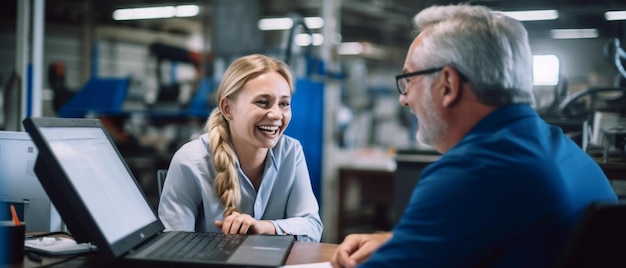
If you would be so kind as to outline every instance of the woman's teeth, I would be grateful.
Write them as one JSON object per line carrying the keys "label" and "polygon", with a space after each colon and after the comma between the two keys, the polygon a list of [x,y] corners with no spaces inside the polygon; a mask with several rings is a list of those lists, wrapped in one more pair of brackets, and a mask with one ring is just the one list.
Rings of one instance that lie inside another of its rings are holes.
{"label": "woman's teeth", "polygon": [[277,126],[259,126],[257,127],[260,131],[265,132],[271,134],[276,134],[280,128]]}

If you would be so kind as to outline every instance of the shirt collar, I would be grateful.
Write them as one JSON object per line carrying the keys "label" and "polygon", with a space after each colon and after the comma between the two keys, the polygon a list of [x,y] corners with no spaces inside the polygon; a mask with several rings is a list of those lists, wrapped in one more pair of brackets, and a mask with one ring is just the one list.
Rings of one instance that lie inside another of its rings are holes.
{"label": "shirt collar", "polygon": [[[278,167],[276,158],[273,151],[279,149],[279,144],[276,144],[278,145],[274,147],[269,149],[268,152],[269,164],[266,160],[265,169],[267,169],[271,167],[275,170],[277,171]],[[201,139],[209,152],[210,154],[210,147],[208,141],[208,134],[205,133],[205,134],[201,136]],[[237,168],[241,169],[238,157],[236,153],[233,154],[235,164]],[[234,153],[234,149],[231,145],[231,147]]]}
{"label": "shirt collar", "polygon": [[[278,167],[276,159],[274,155],[274,153],[273,148],[270,148],[266,157],[264,168],[264,170],[266,170],[270,168],[273,168],[276,172],[278,169]],[[237,155],[233,147],[233,152],[235,152],[233,157],[234,157],[235,164],[240,171],[242,169],[241,168],[239,160]]]}
{"label": "shirt collar", "polygon": [[[274,153],[274,148],[278,147],[276,146],[274,147],[269,149],[268,152],[268,157],[270,161],[271,166],[277,171],[278,169],[278,167],[276,159]],[[267,166],[266,167],[267,169]]]}
{"label": "shirt collar", "polygon": [[482,119],[469,131],[467,136],[469,136],[473,133],[477,133],[492,132],[500,128],[504,124],[511,121],[521,118],[526,117],[538,116],[537,114],[531,106],[526,104],[517,104],[515,105],[510,105],[499,108],[495,110],[486,116]]}

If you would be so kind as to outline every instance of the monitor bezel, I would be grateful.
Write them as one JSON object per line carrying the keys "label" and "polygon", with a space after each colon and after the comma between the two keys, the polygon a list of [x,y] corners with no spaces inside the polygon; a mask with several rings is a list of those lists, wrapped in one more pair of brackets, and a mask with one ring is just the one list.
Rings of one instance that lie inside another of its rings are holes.
{"label": "monitor bezel", "polygon": [[164,230],[164,226],[160,221],[154,208],[148,204],[156,220],[110,245],[102,230],[98,227],[97,223],[78,193],[72,182],[63,169],[61,164],[53,152],[50,145],[44,137],[40,128],[45,127],[97,127],[102,129],[117,155],[132,178],[135,185],[143,197],[144,201],[149,204],[148,200],[143,190],[125,161],[107,130],[99,119],[71,118],[34,118],[30,117],[23,120],[23,125],[33,141],[39,152],[35,166],[35,172],[46,192],[66,224],[74,239],[78,242],[88,242],[95,243],[99,250],[104,256],[116,258],[123,255],[133,248],[147,240],[151,237]]}

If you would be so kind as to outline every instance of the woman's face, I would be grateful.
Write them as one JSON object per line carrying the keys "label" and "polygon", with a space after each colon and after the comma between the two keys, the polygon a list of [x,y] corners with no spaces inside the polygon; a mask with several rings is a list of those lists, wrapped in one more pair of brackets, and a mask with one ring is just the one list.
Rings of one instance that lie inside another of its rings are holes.
{"label": "woman's face", "polygon": [[289,85],[283,76],[276,72],[272,71],[260,75],[248,81],[238,93],[231,98],[223,100],[222,105],[222,110],[225,116],[229,119],[231,138],[236,148],[271,148],[275,146],[278,140],[288,125],[292,116],[290,102],[291,104],[291,91]]}

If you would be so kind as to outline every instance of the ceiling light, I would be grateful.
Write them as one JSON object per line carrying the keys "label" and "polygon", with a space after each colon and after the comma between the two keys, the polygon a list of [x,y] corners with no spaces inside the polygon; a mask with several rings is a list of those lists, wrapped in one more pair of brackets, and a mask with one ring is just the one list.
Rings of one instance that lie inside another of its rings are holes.
{"label": "ceiling light", "polygon": [[510,17],[519,21],[527,21],[550,20],[556,20],[559,16],[557,10],[534,10],[532,11],[515,11],[499,12],[502,14]]}
{"label": "ceiling light", "polygon": [[288,18],[266,18],[268,19],[263,19],[259,20],[258,24],[258,28],[261,30],[282,30],[289,29],[292,27],[293,23],[292,19]]}
{"label": "ceiling light", "polygon": [[[258,24],[258,28],[265,31],[272,30],[285,30],[290,29],[293,25],[293,20],[290,18],[267,18],[259,20]],[[323,19],[320,17],[305,17],[304,21],[306,25],[309,29],[318,29],[322,27],[324,23]]]}
{"label": "ceiling light", "polygon": [[622,20],[626,20],[626,11],[609,11],[605,13],[605,18],[607,21]]}
{"label": "ceiling light", "polygon": [[366,56],[372,58],[382,59],[388,56],[388,50],[378,45],[367,42],[346,42],[340,43],[337,47],[337,53],[340,55],[355,55]]}
{"label": "ceiling light", "polygon": [[307,46],[311,45],[311,38],[312,40],[312,45],[315,46],[319,46],[323,44],[324,40],[324,38],[322,34],[316,33],[311,35],[302,33],[304,34],[297,34],[295,38],[295,44],[299,46]]}
{"label": "ceiling light", "polygon": [[551,37],[554,39],[571,39],[592,38],[596,38],[600,35],[599,34],[597,29],[552,29],[554,30],[550,30]]}
{"label": "ceiling light", "polygon": [[196,5],[182,5],[176,7],[176,17],[191,17],[195,16],[199,14],[199,7]]}
{"label": "ceiling light", "polygon": [[134,8],[118,9],[113,12],[113,18],[116,20],[129,20],[152,19],[164,18],[181,17],[190,17],[198,15],[199,11],[199,7],[196,5],[182,5],[180,6],[166,6],[154,7]]}
{"label": "ceiling light", "polygon": [[357,55],[363,52],[363,46],[361,43],[357,42],[346,42],[339,44],[337,48],[337,53],[341,55]]}
{"label": "ceiling light", "polygon": [[320,17],[308,17],[304,18],[305,25],[310,29],[321,29],[324,24],[324,20]]}

